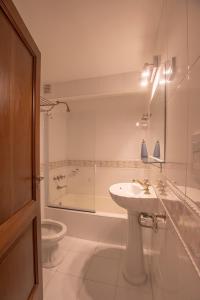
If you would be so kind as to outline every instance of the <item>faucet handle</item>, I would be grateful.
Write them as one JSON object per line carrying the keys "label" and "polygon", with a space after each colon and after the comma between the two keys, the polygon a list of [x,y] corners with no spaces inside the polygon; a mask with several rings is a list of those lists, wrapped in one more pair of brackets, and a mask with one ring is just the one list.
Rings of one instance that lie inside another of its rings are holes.
{"label": "faucet handle", "polygon": [[157,188],[161,188],[163,185],[163,181],[162,180],[158,180],[157,183]]}
{"label": "faucet handle", "polygon": [[162,195],[167,195],[166,190],[167,185],[162,181],[160,181],[160,182],[157,186],[159,190],[161,196]]}
{"label": "faucet handle", "polygon": [[149,179],[144,179],[143,183],[144,181],[144,185],[150,185]]}

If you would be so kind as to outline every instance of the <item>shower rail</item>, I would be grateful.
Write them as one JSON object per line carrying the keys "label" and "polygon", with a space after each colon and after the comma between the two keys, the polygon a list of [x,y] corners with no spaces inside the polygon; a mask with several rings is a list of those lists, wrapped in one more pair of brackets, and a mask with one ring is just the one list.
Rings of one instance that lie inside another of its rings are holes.
{"label": "shower rail", "polygon": [[51,112],[54,108],[56,106],[60,104],[62,104],[66,105],[66,111],[69,112],[70,112],[70,109],[68,103],[66,101],[62,101],[54,99],[52,99],[50,100],[43,97],[40,97],[40,102],[41,112],[47,112],[47,113]]}

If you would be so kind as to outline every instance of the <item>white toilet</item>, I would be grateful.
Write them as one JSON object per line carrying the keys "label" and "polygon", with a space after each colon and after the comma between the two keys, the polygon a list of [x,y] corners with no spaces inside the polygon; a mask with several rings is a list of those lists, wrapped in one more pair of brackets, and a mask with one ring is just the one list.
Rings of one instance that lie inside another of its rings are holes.
{"label": "white toilet", "polygon": [[64,257],[64,251],[61,250],[59,246],[59,241],[61,241],[65,235],[67,231],[67,229],[66,225],[60,222],[54,220],[48,219],[43,219],[41,224],[42,232],[42,253],[43,267],[47,268],[51,268],[56,266],[61,262]]}

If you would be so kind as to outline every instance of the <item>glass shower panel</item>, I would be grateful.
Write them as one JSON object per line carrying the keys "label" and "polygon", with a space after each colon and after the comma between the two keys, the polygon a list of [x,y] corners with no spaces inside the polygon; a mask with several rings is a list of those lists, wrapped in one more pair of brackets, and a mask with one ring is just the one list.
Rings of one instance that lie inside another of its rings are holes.
{"label": "glass shower panel", "polygon": [[48,206],[94,212],[95,208],[94,203],[94,182],[95,174],[94,151],[95,132],[94,115],[84,105],[85,101],[73,101],[68,103],[71,112],[67,112],[65,106],[60,105],[54,109],[48,119],[48,139],[49,173],[48,196]]}

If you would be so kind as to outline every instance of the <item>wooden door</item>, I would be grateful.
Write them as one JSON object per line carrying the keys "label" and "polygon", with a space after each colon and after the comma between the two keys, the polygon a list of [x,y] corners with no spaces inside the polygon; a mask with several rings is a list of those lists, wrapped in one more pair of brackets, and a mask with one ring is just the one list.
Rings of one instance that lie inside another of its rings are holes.
{"label": "wooden door", "polygon": [[42,299],[42,290],[41,263],[40,246],[41,236],[39,190],[39,181],[36,181],[40,174],[39,165],[39,106],[40,72],[40,54],[38,49],[21,19],[13,4],[10,0],[0,0],[0,300],[15,300]]}

